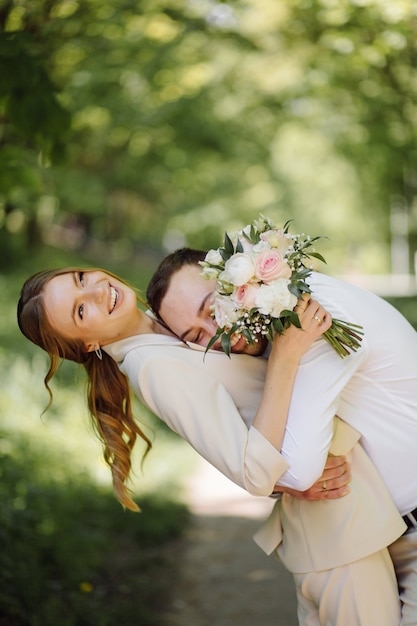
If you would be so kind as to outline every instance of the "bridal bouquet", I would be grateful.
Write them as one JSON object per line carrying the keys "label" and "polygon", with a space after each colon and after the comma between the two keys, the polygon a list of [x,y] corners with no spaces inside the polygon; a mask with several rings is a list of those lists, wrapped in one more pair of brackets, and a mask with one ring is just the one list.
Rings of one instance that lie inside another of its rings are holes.
{"label": "bridal bouquet", "polygon": [[[319,238],[302,234],[290,235],[289,230],[290,220],[281,228],[275,227],[269,218],[260,215],[259,219],[246,226],[240,231],[225,235],[224,246],[208,252],[204,261],[200,262],[203,268],[202,275],[208,279],[217,279],[213,305],[214,317],[219,327],[217,332],[208,345],[207,350],[220,338],[223,351],[229,356],[231,351],[231,337],[236,334],[244,336],[249,343],[257,342],[262,335],[271,341],[275,333],[280,333],[291,324],[301,327],[298,315],[293,309],[302,293],[312,293],[306,281],[312,271],[311,264],[306,265],[312,257],[325,262],[323,256],[314,250],[314,244]],[[350,350],[356,351],[360,345],[361,326],[333,318],[331,327],[322,335],[342,358],[350,354]]]}

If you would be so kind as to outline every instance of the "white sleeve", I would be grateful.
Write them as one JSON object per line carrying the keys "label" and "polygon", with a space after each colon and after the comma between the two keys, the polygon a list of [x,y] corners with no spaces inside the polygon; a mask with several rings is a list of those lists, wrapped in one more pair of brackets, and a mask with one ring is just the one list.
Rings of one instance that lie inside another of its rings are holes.
{"label": "white sleeve", "polygon": [[174,431],[190,443],[197,452],[231,480],[253,495],[269,495],[278,479],[288,469],[288,464],[277,449],[255,429],[246,425],[225,387],[212,375],[189,360],[171,355],[166,351],[161,354],[149,355],[143,360],[138,351],[132,350],[125,359],[123,369],[128,376],[135,392],[154,413],[158,416]]}
{"label": "white sleeve", "polygon": [[[333,433],[333,417],[338,414],[339,398],[345,386],[354,384],[351,379],[369,356],[370,347],[364,336],[361,347],[357,351],[342,359],[323,338],[315,342],[303,358],[298,369],[287,424],[286,432],[281,452],[286,460],[291,460],[291,467],[280,479],[279,484],[303,491],[311,486],[320,477],[325,464]],[[340,281],[333,281],[327,277],[315,276],[313,294],[336,318],[360,324],[357,310],[353,311],[348,299],[350,289]]]}

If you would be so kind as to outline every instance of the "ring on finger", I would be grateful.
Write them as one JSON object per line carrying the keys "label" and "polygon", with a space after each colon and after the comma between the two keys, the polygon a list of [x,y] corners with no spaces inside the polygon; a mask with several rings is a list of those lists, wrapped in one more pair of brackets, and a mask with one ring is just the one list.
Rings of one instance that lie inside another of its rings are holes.
{"label": "ring on finger", "polygon": [[325,479],[322,484],[322,490],[325,491],[327,490],[327,482]]}
{"label": "ring on finger", "polygon": [[322,320],[319,316],[315,315],[314,318],[315,321],[319,324],[320,324]]}

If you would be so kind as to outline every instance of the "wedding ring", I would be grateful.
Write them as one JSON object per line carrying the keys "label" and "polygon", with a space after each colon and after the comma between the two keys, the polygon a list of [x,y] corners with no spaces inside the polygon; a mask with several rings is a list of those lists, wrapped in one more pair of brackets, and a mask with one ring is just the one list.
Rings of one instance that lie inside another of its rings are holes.
{"label": "wedding ring", "polygon": [[327,490],[327,482],[325,479],[322,484],[322,490],[325,491]]}
{"label": "wedding ring", "polygon": [[321,319],[319,316],[315,315],[314,318],[315,321],[320,324],[322,320]]}

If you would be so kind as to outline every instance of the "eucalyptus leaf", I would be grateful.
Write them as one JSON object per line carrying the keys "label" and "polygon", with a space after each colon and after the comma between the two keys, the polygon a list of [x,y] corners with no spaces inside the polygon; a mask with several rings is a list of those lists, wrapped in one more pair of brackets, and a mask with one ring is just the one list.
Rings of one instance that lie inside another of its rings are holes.
{"label": "eucalyptus leaf", "polygon": [[229,333],[223,333],[221,337],[221,344],[222,348],[226,355],[230,358],[231,346],[231,337]]}
{"label": "eucalyptus leaf", "polygon": [[309,255],[309,257],[313,257],[318,259],[324,263],[327,264],[326,260],[325,259],[320,253],[316,252],[310,252]]}
{"label": "eucalyptus leaf", "polygon": [[245,252],[242,244],[239,238],[236,245],[236,252],[241,253]]}
{"label": "eucalyptus leaf", "polygon": [[227,233],[225,233],[224,247],[226,252],[229,256],[233,255],[235,251],[234,246],[232,241]]}

